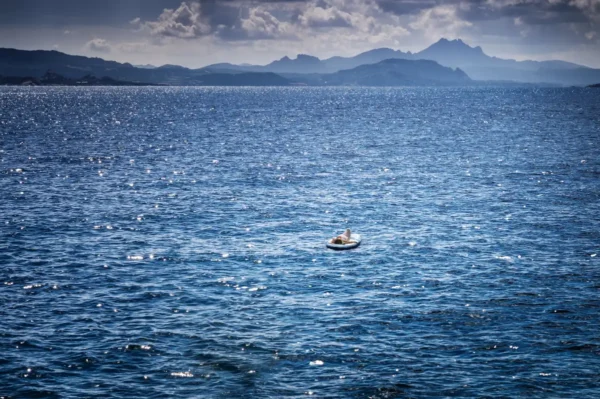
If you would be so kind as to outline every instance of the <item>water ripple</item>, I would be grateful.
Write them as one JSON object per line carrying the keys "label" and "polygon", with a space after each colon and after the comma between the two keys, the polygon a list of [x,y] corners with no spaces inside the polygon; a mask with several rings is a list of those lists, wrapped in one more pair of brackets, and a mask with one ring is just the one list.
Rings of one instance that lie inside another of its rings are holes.
{"label": "water ripple", "polygon": [[[596,397],[600,395],[599,274],[600,206],[600,97],[596,91],[582,89],[154,88],[6,88],[0,88],[0,264],[0,397],[273,397],[384,398],[407,397]],[[325,249],[324,241],[347,226],[362,234],[364,241],[356,250],[336,252]]]}

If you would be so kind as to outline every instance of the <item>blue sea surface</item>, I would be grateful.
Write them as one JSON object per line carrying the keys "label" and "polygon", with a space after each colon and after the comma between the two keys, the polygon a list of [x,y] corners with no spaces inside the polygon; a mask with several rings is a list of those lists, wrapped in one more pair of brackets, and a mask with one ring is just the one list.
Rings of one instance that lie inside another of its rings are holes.
{"label": "blue sea surface", "polygon": [[[30,88],[0,87],[0,397],[21,398],[226,398],[432,398],[600,398],[600,91],[591,89],[421,88]],[[362,246],[350,251],[328,251],[324,242],[348,227],[363,236]]]}

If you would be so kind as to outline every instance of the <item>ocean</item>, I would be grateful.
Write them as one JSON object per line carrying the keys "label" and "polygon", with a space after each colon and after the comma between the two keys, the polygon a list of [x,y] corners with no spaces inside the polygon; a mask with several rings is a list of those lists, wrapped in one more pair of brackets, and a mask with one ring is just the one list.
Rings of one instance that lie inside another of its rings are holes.
{"label": "ocean", "polygon": [[[577,88],[183,88],[161,87],[84,88],[64,87],[2,87],[0,97],[0,398],[226,398],[433,398],[600,398],[600,90]],[[352,251],[333,251],[324,247],[327,240],[347,228],[362,235],[362,245]]]}

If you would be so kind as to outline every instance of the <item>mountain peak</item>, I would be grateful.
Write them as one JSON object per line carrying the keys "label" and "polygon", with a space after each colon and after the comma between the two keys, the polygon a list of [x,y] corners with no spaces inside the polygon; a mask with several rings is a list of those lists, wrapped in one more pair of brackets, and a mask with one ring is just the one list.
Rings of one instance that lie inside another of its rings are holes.
{"label": "mountain peak", "polygon": [[450,39],[442,38],[435,43],[430,46],[430,47],[437,46],[444,46],[463,47],[470,47],[459,38],[460,39]]}
{"label": "mountain peak", "polygon": [[287,56],[284,57],[265,66],[266,70],[277,73],[304,73],[308,71],[313,72],[318,72],[322,67],[320,59],[316,57],[304,54],[298,54],[295,59],[291,59]]}
{"label": "mountain peak", "polygon": [[484,55],[483,51],[480,46],[475,47],[471,47],[460,39],[449,40],[445,38],[441,38],[441,39],[424,50],[417,54],[422,56],[427,55],[429,56],[434,55],[450,55],[452,54],[456,56],[474,56],[478,57]]}
{"label": "mountain peak", "polygon": [[461,66],[461,67],[478,64],[489,63],[490,59],[479,46],[472,47],[465,43],[460,39],[449,40],[444,37],[437,42],[433,44],[424,50],[416,54],[417,58],[434,60],[445,66],[456,67]]}
{"label": "mountain peak", "polygon": [[317,57],[305,54],[298,54],[296,59],[298,60],[307,61],[321,61]]}
{"label": "mountain peak", "polygon": [[273,62],[269,65],[278,64],[288,64],[303,63],[301,64],[310,63],[318,63],[320,62],[319,58],[310,55],[302,54],[298,54],[296,58],[297,59],[291,59],[287,56],[285,56],[279,60]]}
{"label": "mountain peak", "polygon": [[182,66],[171,64],[165,64],[155,69],[162,69],[183,70],[187,70],[188,68]]}

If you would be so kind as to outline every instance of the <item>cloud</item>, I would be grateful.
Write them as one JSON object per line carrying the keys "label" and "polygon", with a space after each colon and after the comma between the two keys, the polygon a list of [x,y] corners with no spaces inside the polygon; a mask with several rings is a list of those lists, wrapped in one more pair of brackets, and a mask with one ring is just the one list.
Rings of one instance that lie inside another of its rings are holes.
{"label": "cloud", "polygon": [[117,45],[116,48],[122,53],[145,53],[149,51],[149,44],[144,42],[125,42]]}
{"label": "cloud", "polygon": [[[597,41],[597,37],[586,38],[586,33],[599,31],[594,15],[598,15],[600,0],[219,0],[183,1],[171,0],[173,5],[169,8],[151,13],[145,11],[143,15],[129,15],[128,20],[138,36],[147,34],[155,45],[185,46],[188,41],[197,41],[197,48],[229,49],[233,53],[245,48],[264,54],[271,53],[293,55],[301,52],[313,54],[349,54],[378,47],[390,47],[416,51],[440,37],[461,38],[487,46],[499,41],[506,47],[509,42],[528,45],[538,42],[551,47],[571,41],[578,43]],[[133,52],[148,52],[143,45],[127,43],[120,46],[113,45],[113,51]]]}
{"label": "cloud", "polygon": [[260,40],[282,38],[289,38],[293,36],[291,24],[280,20],[261,5],[249,7],[252,3],[218,2],[214,0],[210,0],[202,3],[196,2],[182,2],[177,9],[165,9],[155,21],[143,21],[139,18],[132,19],[129,23],[149,31],[151,35],[157,38],[197,39],[207,37],[213,37],[224,40],[245,40],[249,39]]}
{"label": "cloud", "polygon": [[409,25],[411,29],[423,32],[424,35],[433,39],[441,37],[454,38],[458,38],[464,29],[474,26],[471,22],[461,19],[459,15],[459,9],[457,5],[442,5],[423,10],[417,15]]}
{"label": "cloud", "polygon": [[[464,17],[471,21],[476,21],[482,19],[492,20],[506,17],[513,18],[518,18],[522,21],[524,25],[536,25],[570,23],[584,23],[589,21],[592,16],[593,11],[593,7],[589,7],[589,2],[596,2],[600,0],[486,0],[485,2],[473,8],[473,13],[464,13]],[[470,0],[472,5],[476,5],[476,0]]]}
{"label": "cloud", "polygon": [[366,34],[382,35],[389,34],[399,37],[408,34],[407,30],[399,24],[397,18],[381,10],[375,0],[327,0],[295,1],[223,1],[211,0],[203,3],[193,2],[184,2],[176,9],[165,9],[157,20],[144,22],[139,18],[131,19],[130,24],[141,27],[157,38],[167,38],[192,39],[210,36],[221,41],[268,40],[280,39],[296,41],[317,34],[323,34],[333,29],[353,29]]}
{"label": "cloud", "polygon": [[[200,3],[194,2],[190,3],[182,2],[177,9],[164,9],[156,21],[144,22],[142,25],[150,30],[151,35],[166,37],[173,37],[183,39],[192,39],[207,35],[211,32],[211,27],[201,13],[201,7]],[[132,24],[140,24],[140,19],[136,18],[131,21]]]}
{"label": "cloud", "polygon": [[569,5],[573,6],[579,9],[592,21],[596,23],[600,23],[600,0],[570,0]]}
{"label": "cloud", "polygon": [[349,27],[353,26],[352,15],[335,7],[323,7],[315,5],[311,7],[307,7],[305,11],[298,18],[300,24],[306,27]]}
{"label": "cloud", "polygon": [[112,47],[109,42],[104,39],[98,38],[96,38],[91,40],[85,44],[84,48],[90,51],[100,53],[110,53],[112,48]]}
{"label": "cloud", "polygon": [[600,10],[600,0],[569,0],[569,4],[581,9],[586,10],[597,12]]}
{"label": "cloud", "polygon": [[324,34],[324,32],[332,32],[342,33],[349,36],[357,36],[354,38],[367,42],[396,39],[410,34],[396,15],[386,12],[379,7],[378,3],[372,0],[322,0],[318,2],[313,1],[306,4],[304,8],[297,18],[299,26],[303,29],[305,34]]}
{"label": "cloud", "polygon": [[294,38],[292,25],[286,22],[282,22],[267,11],[259,7],[249,9],[249,15],[246,19],[241,19],[241,30],[246,33],[248,38],[261,39]]}

